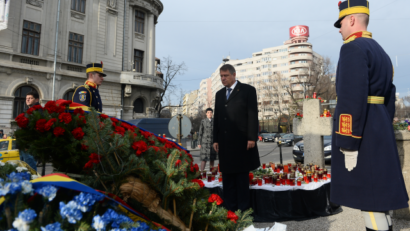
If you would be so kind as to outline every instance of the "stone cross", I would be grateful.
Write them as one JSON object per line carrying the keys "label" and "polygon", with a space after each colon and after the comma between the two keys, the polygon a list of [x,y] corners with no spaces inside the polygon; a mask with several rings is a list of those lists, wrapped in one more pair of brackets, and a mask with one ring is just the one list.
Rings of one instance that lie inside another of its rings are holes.
{"label": "stone cross", "polygon": [[304,163],[307,164],[312,163],[319,166],[324,167],[325,163],[324,158],[324,151],[323,136],[327,136],[332,135],[333,121],[333,117],[320,117],[321,111],[322,113],[320,100],[316,99],[308,99],[303,102],[303,119],[294,118],[293,123],[293,131],[295,135],[302,135],[304,142]]}

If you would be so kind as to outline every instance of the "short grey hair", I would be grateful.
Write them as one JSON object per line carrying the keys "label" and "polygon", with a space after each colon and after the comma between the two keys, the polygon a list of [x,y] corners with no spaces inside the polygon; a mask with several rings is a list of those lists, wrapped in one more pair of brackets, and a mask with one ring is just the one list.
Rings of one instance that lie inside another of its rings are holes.
{"label": "short grey hair", "polygon": [[234,67],[232,65],[228,64],[224,64],[220,69],[220,71],[228,71],[231,73],[229,74],[233,74],[237,72],[236,71]]}

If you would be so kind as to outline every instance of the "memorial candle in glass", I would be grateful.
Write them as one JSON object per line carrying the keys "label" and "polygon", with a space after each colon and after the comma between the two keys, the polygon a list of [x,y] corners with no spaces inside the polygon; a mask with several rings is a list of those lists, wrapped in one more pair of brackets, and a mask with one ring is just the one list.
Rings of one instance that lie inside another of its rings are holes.
{"label": "memorial candle in glass", "polygon": [[276,182],[276,186],[280,186],[281,184],[281,179],[277,179]]}
{"label": "memorial candle in glass", "polygon": [[264,163],[263,162],[262,168],[265,169],[266,168],[266,164]]}
{"label": "memorial candle in glass", "polygon": [[322,178],[325,182],[327,180],[327,176],[325,175],[324,174]]}
{"label": "memorial candle in glass", "polygon": [[257,178],[258,186],[262,186],[262,181],[261,177],[259,177]]}
{"label": "memorial candle in glass", "polygon": [[329,172],[327,175],[328,180],[329,179],[331,179],[331,174]]}
{"label": "memorial candle in glass", "polygon": [[324,168],[323,172],[326,176],[327,174],[327,170],[328,169]]}
{"label": "memorial candle in glass", "polygon": [[297,182],[297,186],[301,186],[302,183],[300,178],[299,180],[298,178]]}
{"label": "memorial candle in glass", "polygon": [[314,182],[318,182],[318,175],[316,175],[318,174],[314,175]]}
{"label": "memorial candle in glass", "polygon": [[210,180],[215,181],[215,175],[211,175],[212,177],[212,179]]}
{"label": "memorial candle in glass", "polygon": [[212,182],[212,176],[213,175],[209,174],[207,176],[207,182]]}

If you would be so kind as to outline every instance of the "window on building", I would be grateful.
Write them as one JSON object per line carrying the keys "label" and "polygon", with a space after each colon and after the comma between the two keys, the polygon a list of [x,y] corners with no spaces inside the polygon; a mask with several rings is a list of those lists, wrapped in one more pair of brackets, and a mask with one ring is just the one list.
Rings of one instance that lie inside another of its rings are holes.
{"label": "window on building", "polygon": [[139,98],[135,100],[133,105],[134,107],[133,111],[136,113],[144,113],[144,104],[142,99],[140,98]]}
{"label": "window on building", "polygon": [[82,63],[83,50],[84,40],[84,36],[82,35],[70,32],[69,35],[69,42],[68,53],[68,57],[67,61],[69,62]]}
{"label": "window on building", "polygon": [[21,52],[27,54],[35,55],[39,55],[40,38],[41,30],[41,25],[39,24],[27,21],[23,21],[23,30],[22,45]]}
{"label": "window on building", "polygon": [[284,70],[286,71],[281,71],[282,74],[287,73],[288,73],[288,70]]}
{"label": "window on building", "polygon": [[272,67],[272,68],[276,68],[277,66],[277,64],[273,64]]}
{"label": "window on building", "polygon": [[78,11],[78,12],[85,13],[85,4],[86,0],[72,0],[71,6],[71,10]]}
{"label": "window on building", "polygon": [[290,64],[291,65],[296,64],[296,62],[295,61],[291,61]]}
{"label": "window on building", "polygon": [[307,63],[307,61],[305,60],[301,60],[300,63]]}
{"label": "window on building", "polygon": [[143,34],[144,34],[145,15],[145,13],[141,11],[137,10],[135,12],[135,32],[137,32]]}
{"label": "window on building", "polygon": [[281,59],[286,59],[288,57],[286,56],[281,56]]}
{"label": "window on building", "polygon": [[271,52],[265,52],[264,55],[272,54],[271,53]]}
{"label": "window on building", "polygon": [[74,90],[69,90],[71,91],[66,92],[63,97],[64,100],[72,100],[74,92]]}
{"label": "window on building", "polygon": [[142,66],[143,68],[143,62],[144,52],[139,50],[134,50],[134,68],[136,72],[138,72],[142,73],[143,69]]}
{"label": "window on building", "polygon": [[299,56],[307,56],[307,54],[306,53],[303,53],[299,54]]}
{"label": "window on building", "polygon": [[32,87],[26,86],[24,86],[19,88],[15,91],[14,96],[13,114],[13,118],[15,118],[20,114],[26,111],[28,108],[26,104],[26,94],[32,91],[38,92]]}
{"label": "window on building", "polygon": [[282,63],[281,66],[287,66],[287,63]]}

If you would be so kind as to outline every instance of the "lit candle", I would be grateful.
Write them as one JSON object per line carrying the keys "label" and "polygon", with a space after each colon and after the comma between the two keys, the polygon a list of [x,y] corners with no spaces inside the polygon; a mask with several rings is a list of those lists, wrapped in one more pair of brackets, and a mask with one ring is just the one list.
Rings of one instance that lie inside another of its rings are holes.
{"label": "lit candle", "polygon": [[259,177],[257,178],[258,186],[262,186],[262,179]]}

